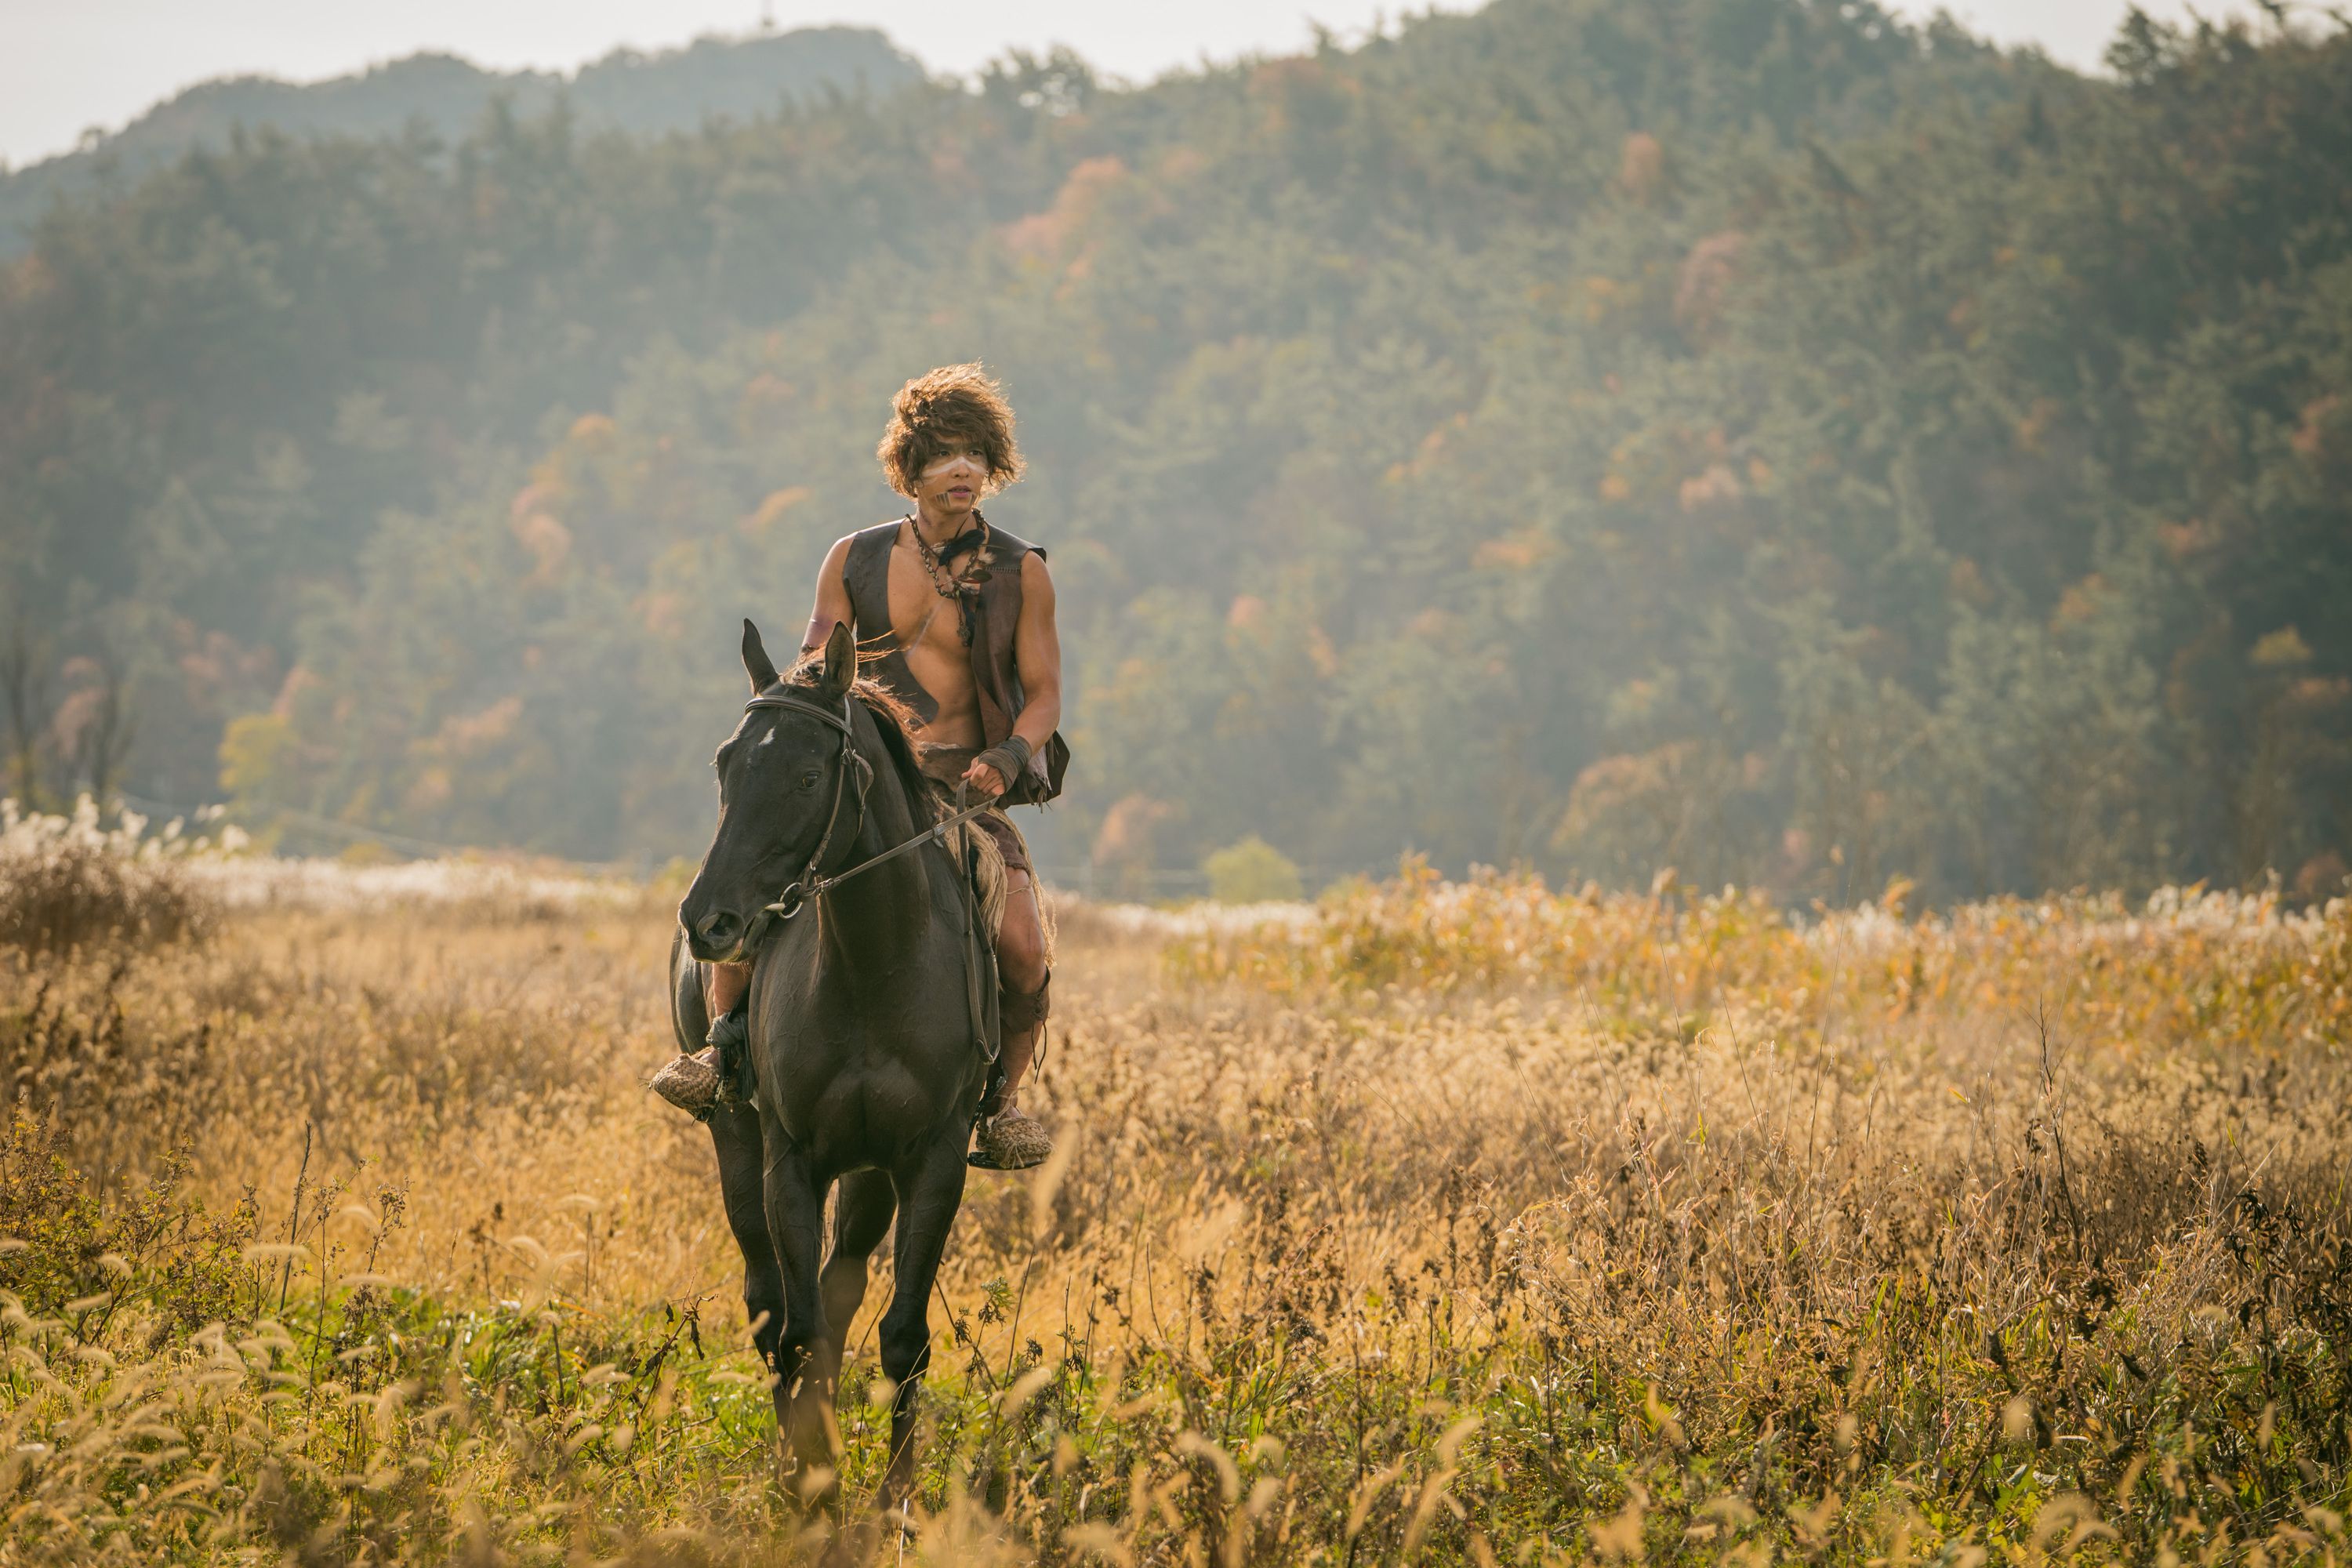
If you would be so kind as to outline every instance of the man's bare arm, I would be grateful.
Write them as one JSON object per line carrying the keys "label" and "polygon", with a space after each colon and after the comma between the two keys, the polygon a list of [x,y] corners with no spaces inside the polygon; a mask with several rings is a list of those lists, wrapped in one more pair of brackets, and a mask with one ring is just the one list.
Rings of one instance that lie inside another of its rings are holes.
{"label": "man's bare arm", "polygon": [[835,542],[821,565],[812,616],[800,650],[804,656],[823,647],[835,625],[850,621],[855,631],[852,605],[845,582],[845,565],[852,541],[846,536]]}
{"label": "man's bare arm", "polygon": [[1058,727],[1061,706],[1061,654],[1056,626],[1055,591],[1043,555],[1032,551],[1022,562],[1023,608],[1015,634],[1016,668],[1025,703],[1013,731],[1030,742],[1033,750],[1041,750]]}

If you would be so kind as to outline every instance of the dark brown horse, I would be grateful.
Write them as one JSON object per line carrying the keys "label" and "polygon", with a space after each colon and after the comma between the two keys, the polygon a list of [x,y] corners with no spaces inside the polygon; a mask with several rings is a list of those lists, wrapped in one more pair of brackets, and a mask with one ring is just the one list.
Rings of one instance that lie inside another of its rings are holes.
{"label": "dark brown horse", "polygon": [[[727,1214],[746,1263],[745,1300],[760,1350],[775,1372],[779,1433],[803,1486],[831,1502],[839,1444],[831,1412],[845,1332],[866,1293],[868,1259],[896,1221],[893,1295],[879,1331],[880,1365],[896,1385],[885,1507],[903,1500],[911,1479],[916,1394],[929,1354],[928,1300],[964,1187],[968,1137],[988,1064],[965,966],[987,960],[968,944],[971,910],[952,854],[933,840],[848,878],[788,916],[774,909],[788,888],[842,873],[924,834],[935,818],[898,708],[879,689],[857,680],[850,631],[836,626],[822,657],[781,679],[747,620],[742,651],[754,698],[716,759],[721,804],[716,836],[681,906],[671,968],[675,1021],[682,1047],[698,1048],[707,1025],[701,964],[752,958],[748,1059],[753,1105],[719,1109],[710,1119]],[[830,1255],[819,1265],[825,1196],[839,1183]]]}

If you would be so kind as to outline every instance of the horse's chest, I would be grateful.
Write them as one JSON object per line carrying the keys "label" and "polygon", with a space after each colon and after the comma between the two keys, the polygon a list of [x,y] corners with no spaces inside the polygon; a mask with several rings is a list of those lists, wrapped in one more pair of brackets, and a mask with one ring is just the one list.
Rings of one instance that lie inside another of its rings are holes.
{"label": "horse's chest", "polygon": [[960,976],[951,969],[908,964],[900,971],[881,970],[861,974],[856,986],[776,987],[762,1003],[757,1070],[761,1093],[786,1134],[830,1170],[892,1164],[950,1120],[969,1116],[978,1089],[978,1069]]}
{"label": "horse's chest", "polygon": [[857,1058],[901,1055],[940,1030],[939,974],[911,955],[898,963],[866,963],[849,974],[822,963],[822,942],[810,942],[808,952],[785,954],[775,973],[772,1003],[762,1009],[780,1053],[798,1059],[804,1068],[835,1067]]}

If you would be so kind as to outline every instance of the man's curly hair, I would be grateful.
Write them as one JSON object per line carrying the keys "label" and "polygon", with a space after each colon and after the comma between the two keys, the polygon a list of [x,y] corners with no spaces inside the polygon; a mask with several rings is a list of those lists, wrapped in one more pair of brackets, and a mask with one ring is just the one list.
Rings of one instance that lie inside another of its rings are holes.
{"label": "man's curly hair", "polygon": [[977,362],[940,367],[905,384],[894,397],[892,417],[876,451],[887,481],[898,494],[913,497],[919,474],[950,444],[968,440],[979,446],[988,470],[982,491],[992,494],[1020,479],[1024,466],[1014,438],[1014,416],[1000,385]]}

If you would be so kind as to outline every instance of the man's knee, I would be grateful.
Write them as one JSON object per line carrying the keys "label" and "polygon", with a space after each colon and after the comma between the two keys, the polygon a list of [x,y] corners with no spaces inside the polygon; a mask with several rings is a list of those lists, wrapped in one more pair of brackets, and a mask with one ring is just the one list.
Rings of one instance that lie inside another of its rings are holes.
{"label": "man's knee", "polygon": [[1034,887],[1016,872],[1016,880],[1008,891],[1004,917],[996,946],[1003,989],[1021,994],[1034,992],[1045,981],[1046,970],[1044,937]]}

